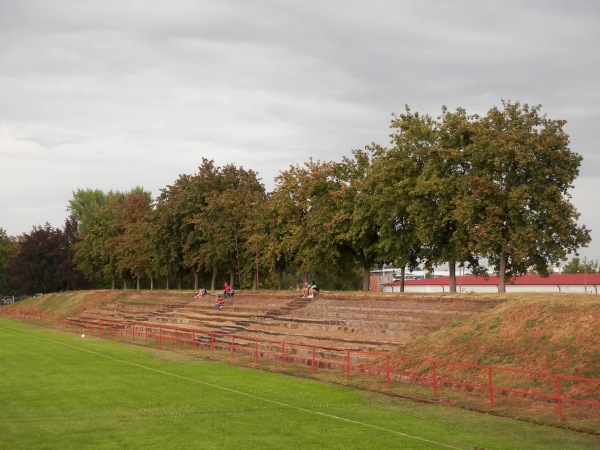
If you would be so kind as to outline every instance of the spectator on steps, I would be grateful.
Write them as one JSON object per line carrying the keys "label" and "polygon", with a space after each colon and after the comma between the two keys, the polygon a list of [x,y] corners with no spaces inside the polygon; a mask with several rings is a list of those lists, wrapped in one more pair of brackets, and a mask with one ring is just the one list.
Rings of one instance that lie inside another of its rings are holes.
{"label": "spectator on steps", "polygon": [[218,294],[215,304],[215,309],[220,310],[221,310],[225,303],[224,299],[219,295]]}
{"label": "spectator on steps", "polygon": [[319,289],[314,280],[311,283],[310,287],[309,285],[309,294],[307,298],[313,298],[317,296],[319,292]]}
{"label": "spectator on steps", "polygon": [[201,288],[198,293],[198,294],[193,297],[193,299],[197,299],[202,297],[208,294],[207,289]]}
{"label": "spectator on steps", "polygon": [[224,294],[225,298],[232,297],[233,295],[233,290],[227,281],[224,284]]}
{"label": "spectator on steps", "polygon": [[308,298],[309,294],[309,290],[308,281],[304,281],[303,292],[302,298]]}

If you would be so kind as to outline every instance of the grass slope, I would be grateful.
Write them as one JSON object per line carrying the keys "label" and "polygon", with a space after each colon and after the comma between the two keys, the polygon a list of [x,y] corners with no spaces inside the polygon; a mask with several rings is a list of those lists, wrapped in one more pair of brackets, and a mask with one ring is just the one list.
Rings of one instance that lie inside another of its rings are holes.
{"label": "grass slope", "polygon": [[600,378],[600,341],[596,338],[600,327],[600,301],[594,296],[563,297],[555,296],[520,297],[509,300],[490,310],[476,315],[463,322],[430,334],[415,344],[402,348],[402,352],[421,356],[461,362],[527,369],[528,370],[591,378]]}

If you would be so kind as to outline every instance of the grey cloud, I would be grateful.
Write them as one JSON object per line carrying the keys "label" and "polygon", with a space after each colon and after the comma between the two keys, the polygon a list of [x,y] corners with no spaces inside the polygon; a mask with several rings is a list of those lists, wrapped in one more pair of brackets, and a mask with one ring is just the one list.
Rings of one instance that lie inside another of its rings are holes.
{"label": "grey cloud", "polygon": [[[217,160],[217,164],[237,163],[258,171],[268,187],[279,171],[311,157],[336,160],[373,141],[387,146],[391,113],[402,111],[405,104],[422,113],[437,115],[443,105],[481,114],[504,99],[539,105],[551,118],[566,119],[573,149],[584,156],[581,174],[587,180],[576,188],[588,192],[596,179],[600,165],[595,127],[600,119],[600,53],[600,3],[593,1],[510,0],[499,2],[429,0],[420,2],[395,0],[303,2],[277,0],[247,1],[160,1],[0,0],[0,160],[12,167],[9,177],[0,181],[0,195],[8,200],[0,205],[1,226],[15,235],[47,220],[59,227],[65,218],[64,208],[40,208],[35,189],[24,188],[17,195],[10,187],[30,173],[44,179],[48,167],[55,171],[47,190],[48,204],[66,204],[76,188],[126,189],[140,184],[155,193],[182,173],[194,173],[203,156]],[[584,193],[573,197],[582,203],[582,219],[597,220]]]}

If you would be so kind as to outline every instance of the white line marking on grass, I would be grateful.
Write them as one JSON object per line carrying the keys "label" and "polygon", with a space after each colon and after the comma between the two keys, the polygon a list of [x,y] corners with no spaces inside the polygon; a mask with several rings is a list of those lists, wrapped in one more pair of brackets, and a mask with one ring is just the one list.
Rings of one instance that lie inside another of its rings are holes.
{"label": "white line marking on grass", "polygon": [[317,415],[344,422],[368,428],[393,434],[446,448],[461,450],[464,447],[457,447],[447,444],[402,432],[363,422],[327,413],[296,406],[234,389],[200,380],[153,368],[137,363],[116,358],[94,351],[51,339],[32,336],[41,339],[56,343],[71,348],[99,356],[111,360],[150,371],[177,378],[244,396],[254,399],[291,409]]}

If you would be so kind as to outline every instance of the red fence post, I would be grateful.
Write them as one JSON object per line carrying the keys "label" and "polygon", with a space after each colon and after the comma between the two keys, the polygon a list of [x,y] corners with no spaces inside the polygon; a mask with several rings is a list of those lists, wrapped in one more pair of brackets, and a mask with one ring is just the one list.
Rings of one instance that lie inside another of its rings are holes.
{"label": "red fence post", "polygon": [[487,367],[488,373],[488,382],[490,401],[490,406],[494,408],[494,392],[493,383],[492,372],[492,368],[493,367],[489,366]]}
{"label": "red fence post", "polygon": [[258,361],[258,341],[259,340],[255,339],[255,343],[254,358],[254,363],[256,364]]}
{"label": "red fence post", "polygon": [[434,397],[437,396],[437,385],[436,372],[436,368],[435,361],[431,361],[432,365],[432,381],[433,395]]}
{"label": "red fence post", "polygon": [[350,350],[347,350],[347,354],[346,371],[346,379],[349,380],[350,378]]}
{"label": "red fence post", "polygon": [[561,421],[563,420],[562,405],[561,391],[560,380],[560,376],[557,375],[555,379],[556,379],[556,389],[557,411],[557,415],[559,420]]}
{"label": "red fence post", "polygon": [[233,335],[231,336],[230,353],[230,357],[232,358],[234,357],[235,341],[235,336]]}
{"label": "red fence post", "polygon": [[313,375],[315,372],[315,362],[316,345],[313,344],[312,349],[312,354],[311,369]]}
{"label": "red fence post", "polygon": [[387,355],[386,356],[386,385],[389,390],[390,387],[390,358],[389,354]]}
{"label": "red fence post", "polygon": [[285,365],[285,342],[282,342],[282,351],[281,362],[281,366],[284,367]]}

